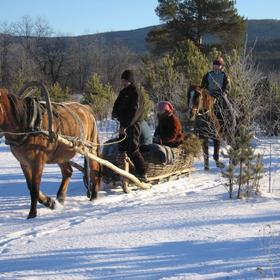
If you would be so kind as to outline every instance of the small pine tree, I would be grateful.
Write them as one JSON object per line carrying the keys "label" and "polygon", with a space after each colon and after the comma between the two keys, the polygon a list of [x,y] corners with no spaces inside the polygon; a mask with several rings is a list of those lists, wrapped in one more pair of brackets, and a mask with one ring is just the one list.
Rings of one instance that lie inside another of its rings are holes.
{"label": "small pine tree", "polygon": [[254,174],[252,186],[256,193],[259,193],[260,191],[260,180],[263,176],[263,165],[262,158],[260,154],[258,154],[256,160],[256,162],[253,168],[254,168]]}
{"label": "small pine tree", "polygon": [[100,76],[96,73],[94,73],[89,79],[86,85],[85,91],[82,97],[81,103],[86,104],[87,104],[91,105],[98,120],[107,117],[108,112],[112,111],[110,109],[113,105],[113,101],[115,96],[114,92],[112,88],[109,84],[102,84]]}
{"label": "small pine tree", "polygon": [[55,83],[55,84],[49,87],[49,92],[51,100],[55,102],[63,102],[71,100],[71,98],[70,89],[67,87],[64,89],[63,90],[59,83]]}
{"label": "small pine tree", "polygon": [[[244,126],[240,126],[239,135],[234,138],[234,144],[230,147],[225,155],[229,160],[229,164],[227,168],[222,172],[222,176],[228,179],[229,181],[227,185],[229,186],[229,197],[232,198],[232,194],[235,183],[238,187],[237,198],[242,198],[241,194],[245,184],[246,190],[247,195],[250,195],[251,189],[253,187],[259,186],[259,179],[261,178],[262,166],[261,159],[254,154],[254,150],[251,145],[253,134],[248,131]],[[253,183],[250,182],[253,180]]]}
{"label": "small pine tree", "polygon": [[237,198],[241,198],[241,191],[244,184],[251,179],[251,172],[250,165],[249,163],[255,158],[254,153],[254,152],[251,146],[251,142],[253,135],[252,133],[248,132],[248,131],[245,127],[241,127],[239,133],[239,135],[236,139],[235,145],[238,147],[239,153],[238,162],[239,168],[238,189]]}
{"label": "small pine tree", "polygon": [[189,84],[195,84],[200,85],[203,77],[210,68],[210,64],[207,58],[195,44],[191,40],[187,40],[179,46],[175,51],[174,56],[176,69],[183,73],[187,80]]}
{"label": "small pine tree", "polygon": [[[229,162],[229,164],[225,170],[223,171],[222,172],[222,176],[228,179],[228,183],[226,183],[227,188],[228,187],[229,196],[230,200],[232,198],[234,183],[235,175],[234,173],[235,167],[231,159]],[[229,158],[233,156],[232,155],[231,153],[235,151],[232,150],[230,151],[228,151],[228,156]]]}
{"label": "small pine tree", "polygon": [[152,100],[156,103],[163,100],[168,100],[172,102],[176,109],[180,111],[185,109],[186,103],[186,93],[188,86],[186,82],[186,79],[183,74],[178,71],[175,66],[175,59],[172,55],[167,55],[155,62],[150,60],[146,60],[143,65],[142,72],[145,79],[145,88],[148,92]]}
{"label": "small pine tree", "polygon": [[144,100],[144,118],[145,120],[149,120],[150,116],[150,114],[153,110],[154,106],[154,103],[150,98],[148,93],[144,87],[145,86],[143,86],[139,84],[138,87],[139,91],[142,93]]}

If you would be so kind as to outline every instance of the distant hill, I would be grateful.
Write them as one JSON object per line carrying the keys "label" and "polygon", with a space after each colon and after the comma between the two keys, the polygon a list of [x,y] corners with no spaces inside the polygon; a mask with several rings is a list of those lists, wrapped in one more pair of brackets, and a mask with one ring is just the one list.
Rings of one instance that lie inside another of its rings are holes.
{"label": "distant hill", "polygon": [[275,40],[280,39],[280,20],[248,20],[247,23],[247,27],[248,41],[251,42],[257,40],[257,42],[260,41]]}
{"label": "distant hill", "polygon": [[114,41],[118,41],[133,51],[137,53],[142,53],[148,51],[148,47],[146,43],[145,39],[147,35],[152,29],[156,27],[157,26],[150,26],[148,27],[126,31],[119,31],[100,33],[91,35],[87,35],[79,36],[77,37],[80,42],[88,43],[97,39],[100,42],[105,45],[111,44]]}
{"label": "distant hill", "polygon": [[[263,65],[273,63],[273,65],[280,69],[280,20],[272,20],[268,19],[266,20],[247,20],[247,40],[250,47],[256,41],[255,53],[257,58]],[[115,40],[126,46],[134,52],[139,53],[143,53],[149,51],[145,39],[147,35],[155,26],[150,26],[148,27],[126,31],[117,31],[72,37],[63,37],[68,48],[74,38],[77,41],[82,45],[92,44],[97,41],[98,41],[100,45],[105,47],[112,44]],[[18,37],[14,37],[14,42],[18,41]]]}
{"label": "distant hill", "polygon": [[[121,42],[133,51],[139,53],[147,51],[148,47],[145,41],[147,34],[154,28],[157,26],[150,26],[143,28],[134,30],[124,31],[119,31],[102,33],[91,35],[86,36],[88,39],[93,38],[98,38],[102,40],[107,43],[117,40]],[[247,20],[247,39],[249,43],[258,42],[274,40],[280,39],[280,20],[271,20]],[[83,36],[78,36],[82,39]]]}
{"label": "distant hill", "polygon": [[[254,53],[256,60],[260,63],[263,68],[280,69],[280,20],[272,20],[269,19],[265,20],[247,20],[247,32],[247,42],[249,47],[255,45],[254,49]],[[109,44],[112,40],[117,40],[121,42],[133,51],[138,53],[142,53],[148,51],[148,47],[146,43],[145,39],[147,35],[155,26],[151,26],[143,28],[134,30],[126,31],[122,31],[102,33],[93,35],[89,35],[103,40]]]}

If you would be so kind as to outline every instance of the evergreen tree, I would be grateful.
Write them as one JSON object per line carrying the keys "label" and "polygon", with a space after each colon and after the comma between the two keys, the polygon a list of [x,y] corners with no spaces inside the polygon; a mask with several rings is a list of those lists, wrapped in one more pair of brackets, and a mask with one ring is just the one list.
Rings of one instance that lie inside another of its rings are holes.
{"label": "evergreen tree", "polygon": [[155,62],[147,59],[144,63],[142,71],[143,75],[145,79],[145,86],[152,100],[156,103],[160,101],[166,100],[171,101],[177,110],[185,110],[186,104],[186,95],[188,86],[186,83],[186,79],[183,74],[176,70],[175,63],[175,59],[172,55],[167,55]]}
{"label": "evergreen tree", "polygon": [[139,91],[142,93],[144,100],[144,119],[148,121],[149,121],[150,117],[150,113],[153,111],[154,107],[154,102],[151,100],[149,95],[144,86],[143,86],[139,84],[138,87]]}
{"label": "evergreen tree", "polygon": [[53,85],[49,87],[49,91],[51,100],[57,102],[63,102],[71,100],[71,97],[70,90],[67,86],[65,89],[62,89],[62,88],[58,82]]}
{"label": "evergreen tree", "polygon": [[153,30],[148,34],[147,39],[153,51],[162,53],[163,52],[168,51],[178,46],[178,43],[190,38],[197,46],[201,46],[202,42],[202,37],[206,35],[214,35],[222,41],[227,42],[227,45],[235,48],[242,41],[245,31],[245,22],[243,18],[238,15],[235,7],[234,6],[236,1],[230,0],[158,0],[159,4],[156,9],[157,14],[164,24],[163,26]]}
{"label": "evergreen tree", "polygon": [[175,51],[174,54],[175,61],[174,61],[176,69],[180,72],[183,73],[187,80],[188,84],[193,84],[200,85],[203,77],[210,68],[210,64],[207,58],[195,44],[191,40],[187,40],[180,45]]}
{"label": "evergreen tree", "polygon": [[108,112],[111,112],[110,107],[112,107],[113,103],[114,96],[114,92],[111,86],[107,84],[103,84],[99,75],[95,73],[94,73],[87,82],[85,92],[83,95],[82,99],[82,103],[91,105],[97,118],[100,119],[107,117]]}
{"label": "evergreen tree", "polygon": [[230,147],[226,154],[223,153],[224,157],[230,158],[229,159],[229,164],[222,173],[222,176],[228,179],[228,183],[226,183],[227,188],[228,186],[229,198],[232,198],[233,191],[235,179],[235,165],[233,159],[235,159],[237,156],[238,151],[237,151],[231,147]]}
{"label": "evergreen tree", "polygon": [[251,190],[254,188],[259,190],[259,181],[261,177],[262,167],[261,157],[254,154],[254,150],[251,144],[253,134],[248,131],[244,126],[241,126],[239,133],[239,135],[235,137],[235,141],[233,145],[228,149],[227,154],[223,154],[229,159],[229,164],[227,168],[222,172],[222,176],[228,179],[229,193],[229,197],[232,198],[232,195],[234,184],[238,185],[237,198],[241,198],[242,197],[241,193],[245,186],[245,191],[247,195],[250,195]]}
{"label": "evergreen tree", "polygon": [[253,174],[254,172],[253,181],[253,188],[255,189],[256,193],[260,192],[260,184],[259,182],[260,180],[263,176],[263,163],[262,158],[260,154],[258,154],[256,159],[256,163],[255,164]]}

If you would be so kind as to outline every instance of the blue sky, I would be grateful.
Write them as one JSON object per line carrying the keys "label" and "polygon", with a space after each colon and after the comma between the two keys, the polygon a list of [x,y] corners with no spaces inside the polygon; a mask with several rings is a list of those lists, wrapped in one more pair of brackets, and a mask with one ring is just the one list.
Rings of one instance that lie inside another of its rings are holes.
{"label": "blue sky", "polygon": [[[66,35],[79,35],[110,31],[128,30],[135,29],[152,25],[156,25],[160,23],[159,19],[154,11],[158,3],[158,0],[0,0],[0,22],[6,22],[10,23],[19,21],[22,17],[28,15],[34,19],[41,17],[46,20],[56,33],[60,33]],[[280,19],[280,0],[237,0],[236,6],[238,10],[239,14],[249,19]]]}

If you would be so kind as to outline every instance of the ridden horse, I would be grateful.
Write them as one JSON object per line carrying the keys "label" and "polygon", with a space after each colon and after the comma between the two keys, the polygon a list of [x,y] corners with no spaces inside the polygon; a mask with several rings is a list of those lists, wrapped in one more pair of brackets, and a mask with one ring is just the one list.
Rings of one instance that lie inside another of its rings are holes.
{"label": "ridden horse", "polygon": [[211,96],[207,90],[199,86],[191,85],[188,90],[187,103],[188,104],[187,111],[187,116],[190,120],[195,121],[195,129],[197,134],[202,140],[202,145],[204,157],[204,166],[205,170],[209,170],[209,149],[208,138],[212,139],[214,144],[214,153],[213,157],[218,167],[222,167],[222,164],[219,160],[219,153],[221,138],[221,124],[218,118],[215,113],[214,109],[215,101],[216,103],[215,97]]}
{"label": "ridden horse", "polygon": [[[71,148],[62,144],[55,140],[50,142],[48,136],[39,132],[44,131],[48,131],[49,118],[43,103],[35,102],[38,106],[36,110],[30,106],[30,100],[35,100],[32,98],[21,98],[18,96],[10,94],[4,90],[0,90],[0,131],[5,135],[6,143],[10,145],[11,151],[19,162],[26,179],[31,198],[31,206],[28,218],[33,218],[37,216],[37,201],[51,209],[55,209],[55,200],[54,200],[40,191],[41,178],[45,164],[50,164],[57,163],[61,170],[62,176],[62,180],[57,195],[57,200],[62,204],[66,197],[66,193],[73,170],[70,164],[69,160],[75,156],[75,151]],[[70,136],[77,137],[85,141],[89,141],[94,143],[98,143],[98,133],[95,119],[90,107],[74,102],[67,102],[63,103],[52,103],[53,112],[52,129],[54,133]],[[97,198],[97,193],[100,187],[100,165],[96,162],[89,159],[90,178],[90,183],[89,189],[91,193],[90,200]],[[91,152],[96,155],[100,153],[97,145],[92,148]],[[38,109],[41,112],[36,120],[34,113],[30,118],[30,111],[36,111],[38,114]],[[36,126],[40,128],[33,132]],[[32,121],[33,127],[29,128]]]}

